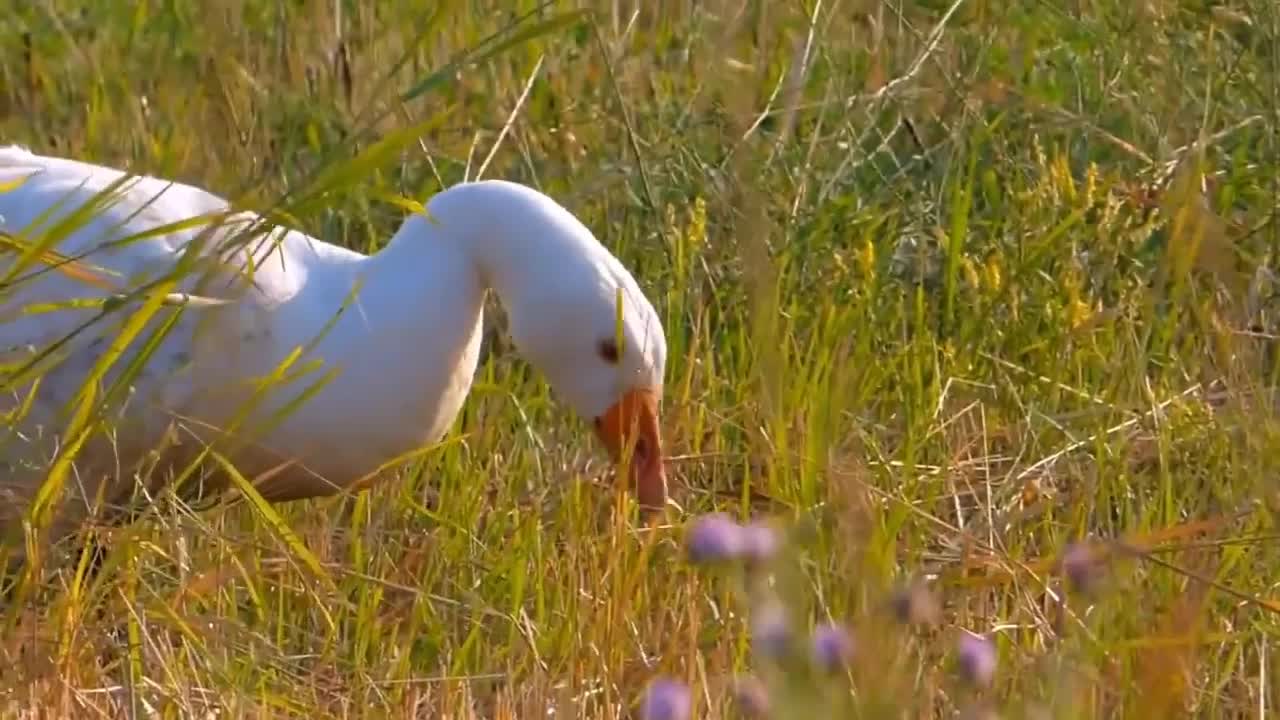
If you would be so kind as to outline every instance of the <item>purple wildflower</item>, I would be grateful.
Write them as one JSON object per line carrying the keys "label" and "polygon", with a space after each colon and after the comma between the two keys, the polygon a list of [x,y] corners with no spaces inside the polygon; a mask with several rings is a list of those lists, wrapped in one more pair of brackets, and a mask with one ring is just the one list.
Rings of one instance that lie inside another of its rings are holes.
{"label": "purple wildflower", "polygon": [[746,543],[742,526],[724,513],[712,513],[701,517],[694,521],[687,534],[686,540],[687,550],[690,560],[695,563],[712,563],[738,559],[744,552]]}
{"label": "purple wildflower", "polygon": [[752,614],[752,635],[754,650],[764,657],[778,659],[788,654],[791,641],[791,629],[785,608],[776,603],[768,603],[756,609]]}
{"label": "purple wildflower", "polygon": [[827,623],[816,627],[812,639],[812,649],[814,661],[818,667],[828,671],[843,669],[851,660],[854,650],[853,638],[846,628],[837,623]]}
{"label": "purple wildflower", "polygon": [[750,562],[757,563],[768,562],[778,550],[779,540],[774,528],[764,521],[755,521],[744,527],[742,533],[744,548],[744,554]]}
{"label": "purple wildflower", "polygon": [[748,718],[766,718],[769,714],[771,705],[767,689],[759,679],[753,676],[743,676],[736,679],[733,686],[733,694],[736,705],[742,715]]}
{"label": "purple wildflower", "polygon": [[687,720],[691,715],[691,694],[687,686],[680,682],[666,677],[661,677],[656,679],[649,685],[643,703],[640,716],[643,720]]}
{"label": "purple wildflower", "polygon": [[963,632],[958,643],[957,654],[960,671],[965,680],[974,686],[983,687],[990,685],[995,673],[997,662],[997,650],[991,641],[984,636]]}
{"label": "purple wildflower", "polygon": [[1060,562],[1061,569],[1072,589],[1079,592],[1088,593],[1095,589],[1098,581],[1098,567],[1094,552],[1088,545],[1081,543],[1072,543],[1065,550]]}

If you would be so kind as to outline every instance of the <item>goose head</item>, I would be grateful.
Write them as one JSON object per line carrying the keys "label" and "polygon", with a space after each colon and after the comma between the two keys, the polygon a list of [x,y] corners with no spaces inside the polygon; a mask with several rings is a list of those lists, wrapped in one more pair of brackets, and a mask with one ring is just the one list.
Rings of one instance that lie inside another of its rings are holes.
{"label": "goose head", "polygon": [[660,428],[660,410],[667,349],[661,319],[632,275],[578,218],[547,195],[522,185],[497,179],[460,184],[432,199],[429,208],[435,219],[463,239],[485,284],[497,293],[507,313],[512,340],[520,353],[545,375],[555,395],[589,423],[612,459],[627,469],[624,475],[643,509],[655,510],[665,505],[667,495],[664,452]]}
{"label": "goose head", "polygon": [[610,255],[604,255],[584,274],[565,272],[547,286],[534,311],[510,313],[512,339],[521,352],[545,374],[554,394],[591,425],[597,437],[630,485],[642,510],[653,511],[665,505],[667,494],[664,447],[659,423],[666,357],[665,333],[657,313],[631,277]]}

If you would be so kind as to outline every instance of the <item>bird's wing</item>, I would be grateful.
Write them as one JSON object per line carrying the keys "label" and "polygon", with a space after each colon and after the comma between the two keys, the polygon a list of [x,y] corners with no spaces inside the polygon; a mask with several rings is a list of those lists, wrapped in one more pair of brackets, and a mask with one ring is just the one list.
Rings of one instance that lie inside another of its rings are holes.
{"label": "bird's wing", "polygon": [[[31,497],[49,458],[68,438],[46,443],[44,436],[63,433],[90,375],[117,341],[119,331],[140,305],[139,290],[153,286],[178,304],[189,302],[180,292],[196,294],[195,307],[187,307],[161,340],[147,348],[148,334],[166,322],[160,312],[100,378],[104,394],[121,373],[135,371],[122,400],[111,411],[129,415],[133,422],[111,422],[111,434],[76,455],[80,467],[110,467],[115,457],[127,462],[154,448],[174,424],[191,425],[233,416],[249,395],[271,342],[248,340],[271,322],[275,306],[293,296],[306,283],[312,244],[325,245],[300,232],[267,225],[258,214],[233,211],[226,199],[192,186],[67,159],[39,156],[21,149],[0,147],[0,412],[22,416],[13,433],[0,432],[0,532],[14,509]],[[48,349],[57,348],[55,365],[35,368],[33,358],[53,358]],[[124,307],[104,318],[103,300]],[[131,365],[145,350],[149,361]],[[340,252],[328,245],[322,252]]]}
{"label": "bird's wing", "polygon": [[67,159],[38,156],[17,148],[0,148],[0,352],[71,332],[101,307],[71,308],[69,304],[137,291],[178,272],[183,274],[173,289],[215,298],[235,297],[248,289],[260,300],[284,299],[301,283],[301,273],[287,272],[274,241],[284,231],[269,227],[256,213],[234,212],[224,198],[189,185],[147,176],[131,176],[122,171]]}
{"label": "bird's wing", "polygon": [[[216,298],[186,309],[159,344],[147,349],[147,338],[164,320],[155,316],[101,379],[107,385],[145,352],[151,357],[133,385],[139,402],[152,402],[156,407],[183,408],[199,378],[181,370],[199,359],[232,376],[241,361],[240,334],[260,320],[273,304],[289,297],[305,279],[305,268],[289,267],[271,255],[292,254],[269,243],[284,231],[265,228],[253,213],[233,212],[225,199],[193,186],[66,159],[38,156],[16,148],[0,148],[0,228],[7,242],[0,249],[0,363],[9,373],[0,373],[0,409],[12,411],[39,376],[41,393],[31,406],[31,423],[56,423],[89,374],[145,298],[137,293],[181,291]],[[164,418],[142,411],[149,434]]]}

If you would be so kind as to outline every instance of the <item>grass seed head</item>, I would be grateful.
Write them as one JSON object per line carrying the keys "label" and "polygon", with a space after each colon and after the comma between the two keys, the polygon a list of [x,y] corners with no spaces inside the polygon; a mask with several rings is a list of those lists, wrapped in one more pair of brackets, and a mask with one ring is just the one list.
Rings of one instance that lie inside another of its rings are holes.
{"label": "grass seed head", "polygon": [[941,608],[937,599],[924,582],[913,582],[894,591],[890,601],[890,605],[893,615],[899,622],[909,625],[932,625],[937,623],[941,615]]}

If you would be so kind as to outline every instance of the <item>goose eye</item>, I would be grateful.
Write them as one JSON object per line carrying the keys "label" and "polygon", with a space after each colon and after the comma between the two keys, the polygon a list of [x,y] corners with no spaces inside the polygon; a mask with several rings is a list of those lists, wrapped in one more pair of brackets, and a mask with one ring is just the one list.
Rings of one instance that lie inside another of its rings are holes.
{"label": "goose eye", "polygon": [[610,364],[616,365],[619,360],[619,355],[617,346],[614,340],[610,339],[600,340],[597,347],[597,351],[600,357]]}

